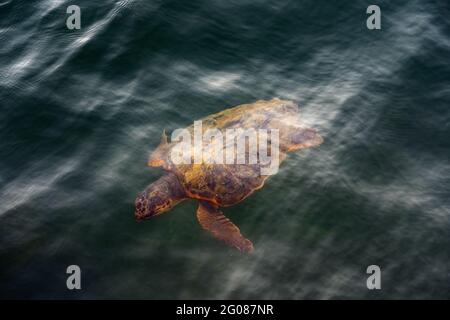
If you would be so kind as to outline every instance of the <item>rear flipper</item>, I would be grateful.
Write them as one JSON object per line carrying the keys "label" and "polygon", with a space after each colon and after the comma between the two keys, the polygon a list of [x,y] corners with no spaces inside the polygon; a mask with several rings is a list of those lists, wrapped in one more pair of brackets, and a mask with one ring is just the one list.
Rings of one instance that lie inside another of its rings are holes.
{"label": "rear flipper", "polygon": [[285,142],[285,146],[286,152],[290,152],[305,148],[313,147],[319,145],[323,142],[323,138],[314,129],[297,127],[293,126],[288,128],[288,133]]}
{"label": "rear flipper", "polygon": [[235,225],[227,218],[223,214],[217,207],[210,203],[201,201],[197,212],[197,217],[200,224],[204,229],[212,233],[213,236],[229,245],[238,249],[239,251],[249,253],[253,251],[253,245],[251,241],[242,236],[238,227]]}

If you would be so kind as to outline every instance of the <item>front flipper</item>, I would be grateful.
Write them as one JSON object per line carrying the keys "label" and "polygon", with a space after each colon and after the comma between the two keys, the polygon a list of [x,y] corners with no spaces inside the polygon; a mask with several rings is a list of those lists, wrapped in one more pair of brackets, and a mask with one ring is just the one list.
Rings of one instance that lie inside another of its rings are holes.
{"label": "front flipper", "polygon": [[200,224],[204,229],[210,232],[218,239],[231,246],[233,246],[242,252],[249,253],[253,251],[253,245],[251,241],[243,237],[238,227],[235,225],[227,218],[223,214],[217,207],[207,202],[201,201],[197,213],[197,217]]}
{"label": "front flipper", "polygon": [[166,160],[166,155],[167,157],[169,142],[168,144],[167,136],[165,132],[165,130],[163,130],[160,143],[157,148],[153,151],[148,160],[148,166],[153,167],[160,167],[165,165],[167,161]]}

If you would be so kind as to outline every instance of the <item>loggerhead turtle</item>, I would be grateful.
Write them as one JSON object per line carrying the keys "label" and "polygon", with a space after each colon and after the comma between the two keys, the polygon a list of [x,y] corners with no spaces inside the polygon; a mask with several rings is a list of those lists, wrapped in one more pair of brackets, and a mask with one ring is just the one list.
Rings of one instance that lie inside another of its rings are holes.
{"label": "loggerhead turtle", "polygon": [[[263,186],[268,176],[261,174],[261,164],[230,164],[210,163],[174,164],[170,156],[175,142],[168,142],[164,131],[160,144],[149,157],[148,165],[152,167],[161,167],[167,172],[160,179],[149,185],[135,200],[135,216],[137,220],[147,219],[167,211],[180,202],[186,199],[195,199],[199,201],[197,216],[200,225],[218,239],[234,247],[243,252],[253,252],[253,244],[241,234],[239,228],[223,215],[219,207],[226,207],[238,203]],[[292,102],[275,98],[268,101],[260,100],[254,103],[239,105],[202,119],[202,130],[215,129],[223,130],[236,128],[247,129],[251,128],[272,130],[278,128],[279,138],[279,163],[285,159],[286,153],[319,145],[324,141],[319,134],[313,129],[301,127],[298,117],[298,106]],[[192,133],[195,129],[191,126],[185,129]]]}

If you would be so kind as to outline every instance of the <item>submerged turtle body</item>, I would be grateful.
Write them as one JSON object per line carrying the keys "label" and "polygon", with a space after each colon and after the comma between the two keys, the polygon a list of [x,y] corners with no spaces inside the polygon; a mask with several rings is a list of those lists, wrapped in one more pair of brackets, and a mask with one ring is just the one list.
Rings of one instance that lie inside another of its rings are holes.
{"label": "submerged turtle body", "polygon": [[[241,164],[225,162],[218,163],[203,161],[199,163],[194,163],[193,157],[191,162],[182,164],[172,161],[172,152],[178,142],[168,142],[164,133],[161,143],[151,155],[148,164],[153,167],[162,167],[169,173],[148,187],[136,200],[136,215],[137,219],[143,219],[165,212],[178,202],[187,198],[198,199],[200,203],[197,216],[202,227],[210,232],[216,237],[242,251],[253,251],[253,246],[250,241],[244,238],[237,227],[222,214],[219,208],[233,205],[241,201],[263,185],[268,176],[262,169],[265,165],[260,161],[249,163],[250,146],[245,134],[246,130],[261,130],[267,132],[267,150],[271,151],[272,143],[270,132],[278,131],[278,160],[280,164],[286,157],[286,153],[297,150],[321,144],[323,139],[313,129],[305,128],[300,125],[297,105],[293,102],[277,99],[267,101],[261,100],[251,104],[243,104],[206,117],[201,120],[201,133],[204,134],[209,130],[219,131],[224,137],[223,144],[214,150],[222,150],[223,156],[218,158],[223,160],[229,147],[235,143],[240,143],[245,146],[246,162]],[[208,153],[212,144],[222,140],[202,140],[202,152]],[[239,133],[229,140],[226,132],[233,129]],[[191,135],[195,135],[194,125],[186,128]],[[257,159],[261,156],[258,148]]]}

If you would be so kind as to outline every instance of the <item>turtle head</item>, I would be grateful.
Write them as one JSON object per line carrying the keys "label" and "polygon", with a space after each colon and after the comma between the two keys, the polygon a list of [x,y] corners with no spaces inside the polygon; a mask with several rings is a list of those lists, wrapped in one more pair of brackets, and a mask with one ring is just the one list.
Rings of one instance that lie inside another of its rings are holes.
{"label": "turtle head", "polygon": [[137,220],[144,220],[163,213],[171,209],[172,207],[185,198],[184,194],[176,176],[172,174],[168,174],[147,187],[145,190],[138,195],[135,201],[135,216]]}
{"label": "turtle head", "polygon": [[170,204],[169,197],[162,193],[155,190],[145,190],[144,192],[140,193],[137,197],[135,201],[135,216],[137,220],[142,220],[147,219],[160,214],[170,209]]}

